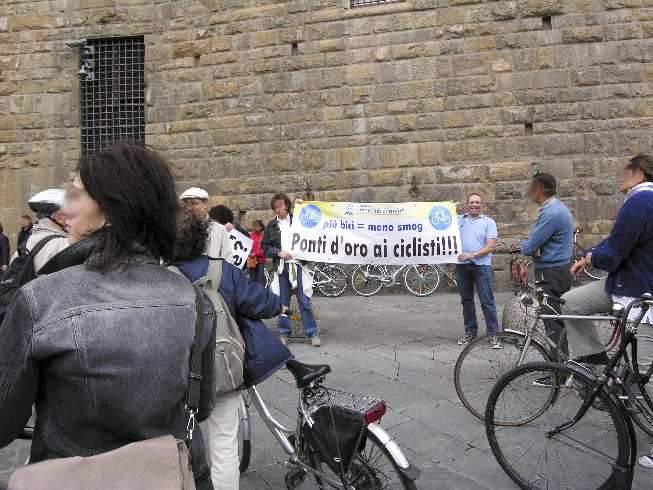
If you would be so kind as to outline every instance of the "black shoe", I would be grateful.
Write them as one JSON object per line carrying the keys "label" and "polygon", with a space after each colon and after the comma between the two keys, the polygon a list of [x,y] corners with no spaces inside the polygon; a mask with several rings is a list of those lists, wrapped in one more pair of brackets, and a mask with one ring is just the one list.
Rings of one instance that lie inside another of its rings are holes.
{"label": "black shoe", "polygon": [[582,364],[605,365],[607,365],[610,360],[610,358],[605,351],[599,353],[587,355],[588,356],[578,356],[575,361]]}
{"label": "black shoe", "polygon": [[533,385],[536,386],[550,388],[552,384],[551,381],[551,376],[544,376],[544,377],[537,379],[533,380]]}

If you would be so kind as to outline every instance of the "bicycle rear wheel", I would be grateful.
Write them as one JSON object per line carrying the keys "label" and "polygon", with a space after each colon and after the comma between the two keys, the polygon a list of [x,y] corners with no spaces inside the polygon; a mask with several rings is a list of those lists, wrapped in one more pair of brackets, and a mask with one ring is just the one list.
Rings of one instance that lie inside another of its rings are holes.
{"label": "bicycle rear wheel", "polygon": [[[487,402],[490,392],[498,380],[508,371],[518,365],[519,360],[525,344],[525,335],[517,332],[500,332],[493,336],[480,337],[469,343],[460,354],[456,362],[454,374],[454,380],[455,388],[459,398],[465,407],[475,416],[483,421]],[[532,341],[524,355],[524,363],[552,360],[546,349],[537,342]],[[500,339],[501,349],[492,348],[491,341],[494,336]]]}
{"label": "bicycle rear wheel", "polygon": [[320,263],[315,265],[315,269],[317,282],[315,286],[318,291],[324,296],[334,298],[340,296],[345,292],[347,285],[347,274],[340,266],[328,264]]}
{"label": "bicycle rear wheel", "polygon": [[382,288],[383,284],[379,277],[388,275],[385,266],[367,265],[359,265],[354,268],[351,279],[352,287],[356,293],[362,296],[371,296],[377,293]]}
{"label": "bicycle rear wheel", "polygon": [[[523,489],[600,489],[616,488],[623,475],[617,476],[618,469],[632,469],[631,446],[632,424],[620,403],[605,388],[599,391],[597,402],[600,401],[601,409],[590,407],[580,420],[566,429],[551,433],[554,429],[572,421],[594,384],[590,378],[563,365],[552,363],[536,363],[517,367],[501,378],[490,394],[487,406],[485,423],[487,436],[494,456],[510,478]],[[552,381],[550,389],[534,386],[532,380],[546,376]],[[507,418],[526,420],[520,426],[505,426],[496,422]],[[556,397],[553,403],[546,403],[553,391]]]}
{"label": "bicycle rear wheel", "polygon": [[590,265],[590,266],[586,267],[583,272],[590,278],[595,280],[599,280],[604,278],[608,276],[608,272],[595,268]]}
{"label": "bicycle rear wheel", "polygon": [[417,488],[415,482],[402,473],[387,448],[383,446],[376,436],[368,430],[366,440],[356,455],[349,474],[342,478],[336,475],[320,458],[307,444],[307,459],[309,466],[333,479],[342,481],[342,485],[334,485],[325,478],[321,478],[317,475],[313,475],[319,488],[323,489],[340,488],[349,488],[377,490],[396,489],[413,490]]}
{"label": "bicycle rear wheel", "polygon": [[434,265],[428,264],[424,264],[422,265],[413,265],[406,268],[404,275],[404,283],[407,290],[414,295],[421,297],[427,296],[436,291],[440,283],[440,276],[438,270]]}

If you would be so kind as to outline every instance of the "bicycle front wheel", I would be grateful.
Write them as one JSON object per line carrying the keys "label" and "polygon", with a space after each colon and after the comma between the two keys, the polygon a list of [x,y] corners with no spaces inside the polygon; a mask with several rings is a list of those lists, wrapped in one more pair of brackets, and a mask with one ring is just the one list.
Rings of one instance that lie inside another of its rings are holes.
{"label": "bicycle front wheel", "polygon": [[336,475],[329,467],[307,444],[308,458],[308,464],[318,472],[334,480],[341,480],[343,485],[335,485],[326,478],[322,478],[318,475],[313,476],[321,489],[340,488],[372,489],[377,490],[394,489],[417,490],[415,482],[402,473],[388,450],[373,433],[368,430],[366,439],[361,450],[355,456],[349,473],[342,477]]}
{"label": "bicycle front wheel", "polygon": [[347,274],[340,266],[320,263],[315,265],[315,279],[317,279],[315,286],[318,291],[324,296],[334,298],[340,296],[345,292],[347,285]]}
{"label": "bicycle front wheel", "polygon": [[371,296],[377,293],[382,288],[383,284],[381,280],[381,276],[386,276],[387,272],[385,266],[367,265],[360,265],[355,267],[352,273],[351,283],[353,288],[356,293],[362,296]]}
{"label": "bicycle front wheel", "polygon": [[[623,475],[617,475],[618,470],[632,469],[630,458],[632,425],[620,403],[605,388],[599,391],[597,400],[577,422],[572,422],[595,383],[590,378],[564,365],[552,363],[536,363],[517,367],[502,377],[492,391],[488,401],[485,420],[486,431],[492,452],[499,463],[512,480],[524,489],[600,489],[616,488]],[[527,421],[519,426],[506,426],[498,422],[509,418]],[[534,385],[533,380],[550,379],[550,386]],[[553,391],[555,394],[555,403],[546,403]],[[546,404],[546,410],[540,410]],[[563,429],[564,424],[571,425]]]}
{"label": "bicycle front wheel", "polygon": [[[490,392],[496,383],[504,374],[518,365],[523,351],[523,363],[547,361],[551,360],[549,353],[542,345],[532,340],[524,353],[526,336],[517,332],[501,332],[491,336],[480,337],[469,343],[461,352],[456,362],[454,374],[454,380],[455,388],[459,398],[465,407],[475,416],[483,420],[487,402]],[[500,340],[501,349],[492,348],[491,343],[494,336]]]}
{"label": "bicycle front wheel", "polygon": [[440,276],[438,270],[434,265],[428,264],[416,265],[408,266],[404,274],[404,283],[407,290],[414,295],[421,297],[427,296],[436,291],[440,283]]}

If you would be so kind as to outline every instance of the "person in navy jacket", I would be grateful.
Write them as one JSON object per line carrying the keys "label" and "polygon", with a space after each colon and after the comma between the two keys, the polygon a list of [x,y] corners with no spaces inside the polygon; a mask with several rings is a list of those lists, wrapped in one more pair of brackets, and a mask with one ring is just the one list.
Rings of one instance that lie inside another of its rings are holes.
{"label": "person in navy jacket", "polygon": [[[614,301],[625,306],[645,293],[653,293],[653,186],[653,156],[639,155],[631,159],[622,169],[620,179],[620,191],[626,195],[625,203],[619,212],[609,236],[595,248],[590,250],[583,259],[574,264],[571,270],[573,275],[577,276],[589,265],[609,272],[608,278],[573,290],[562,296],[566,303],[562,306],[563,314],[584,315],[609,312]],[[569,347],[579,361],[594,364],[606,364],[609,359],[593,322],[567,320]],[[640,372],[646,372],[653,361],[653,312],[649,311],[637,329],[637,341],[638,365]],[[639,458],[639,465],[653,469],[653,454]],[[653,394],[653,383],[648,383],[647,388],[648,394]],[[632,309],[631,319],[639,314],[640,309]]]}

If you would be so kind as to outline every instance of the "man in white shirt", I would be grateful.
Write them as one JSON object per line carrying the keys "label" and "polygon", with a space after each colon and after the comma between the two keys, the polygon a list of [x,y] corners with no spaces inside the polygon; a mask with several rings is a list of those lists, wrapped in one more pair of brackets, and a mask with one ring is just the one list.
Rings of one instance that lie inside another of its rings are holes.
{"label": "man in white shirt", "polygon": [[233,254],[228,232],[225,226],[210,220],[208,215],[209,205],[208,201],[209,197],[208,193],[204,189],[198,188],[189,188],[179,198],[187,208],[195,213],[197,216],[210,222],[211,233],[209,239],[209,244],[206,251],[206,255],[213,258],[221,258],[233,264]]}

